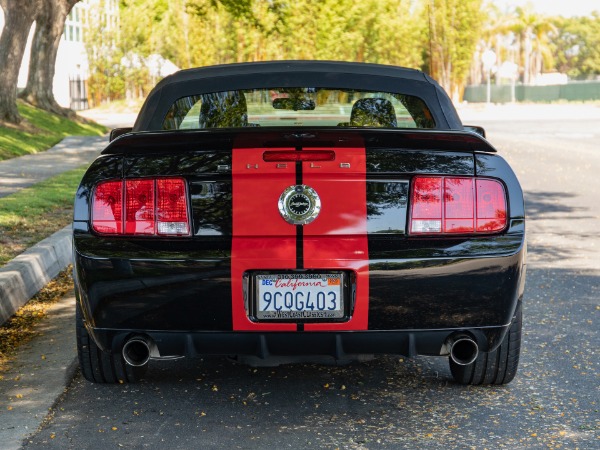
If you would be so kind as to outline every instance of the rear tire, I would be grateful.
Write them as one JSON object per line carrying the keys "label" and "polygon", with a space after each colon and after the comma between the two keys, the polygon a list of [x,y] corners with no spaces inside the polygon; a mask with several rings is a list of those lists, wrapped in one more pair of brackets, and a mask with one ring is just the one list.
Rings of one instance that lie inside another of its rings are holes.
{"label": "rear tire", "polygon": [[456,363],[450,358],[449,363],[451,372],[456,382],[466,385],[501,385],[510,383],[515,376],[517,371],[519,360],[521,341],[522,319],[522,311],[521,302],[519,302],[509,330],[498,348],[492,352],[486,353],[481,352],[477,358],[473,363],[466,365],[460,365]]}
{"label": "rear tire", "polygon": [[85,379],[94,383],[131,383],[140,381],[144,375],[147,369],[147,365],[139,367],[133,367],[126,364],[121,354],[122,353],[112,354],[101,350],[90,336],[84,324],[80,304],[76,301],[76,333],[78,358],[81,372]]}

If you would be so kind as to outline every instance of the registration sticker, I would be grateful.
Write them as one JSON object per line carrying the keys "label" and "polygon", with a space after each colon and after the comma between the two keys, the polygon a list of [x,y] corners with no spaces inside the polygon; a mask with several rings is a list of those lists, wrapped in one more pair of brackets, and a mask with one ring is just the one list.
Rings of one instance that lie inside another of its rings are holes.
{"label": "registration sticker", "polygon": [[338,319],[344,317],[344,305],[342,292],[342,273],[317,274],[311,273],[304,273],[300,274],[255,274],[256,296],[256,318],[260,320],[291,320],[314,319]]}

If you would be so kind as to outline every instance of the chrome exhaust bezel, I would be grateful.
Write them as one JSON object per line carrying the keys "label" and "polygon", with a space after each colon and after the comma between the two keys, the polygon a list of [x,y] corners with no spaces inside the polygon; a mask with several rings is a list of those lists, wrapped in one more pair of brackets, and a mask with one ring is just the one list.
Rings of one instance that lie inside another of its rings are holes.
{"label": "chrome exhaust bezel", "polygon": [[[467,335],[457,335],[449,338],[447,345],[449,349],[450,357],[454,363],[464,366],[474,363],[479,354],[479,347],[476,341],[471,337]],[[464,345],[472,347],[468,349],[463,349]],[[459,350],[463,355],[456,355]]]}

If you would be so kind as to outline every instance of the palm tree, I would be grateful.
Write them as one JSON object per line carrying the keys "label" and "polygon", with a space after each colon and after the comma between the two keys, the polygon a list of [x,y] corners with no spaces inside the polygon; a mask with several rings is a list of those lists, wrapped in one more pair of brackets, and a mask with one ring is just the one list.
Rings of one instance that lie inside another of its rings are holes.
{"label": "palm tree", "polygon": [[510,45],[506,43],[513,39],[512,29],[514,18],[508,15],[503,13],[497,5],[491,2],[486,2],[483,7],[483,12],[486,19],[481,32],[481,39],[474,57],[474,64],[472,65],[471,82],[481,83],[484,79],[484,74],[482,68],[481,55],[487,50],[493,50],[497,57],[496,66],[500,66],[502,61],[511,60],[510,49]]}
{"label": "palm tree", "polygon": [[534,27],[533,31],[535,38],[533,42],[533,50],[532,54],[533,62],[532,68],[535,75],[541,74],[544,67],[554,67],[554,58],[551,48],[550,35],[557,32],[556,26],[548,20],[543,20]]}
{"label": "palm tree", "polygon": [[532,77],[541,73],[544,58],[549,64],[551,61],[551,53],[548,36],[549,32],[555,31],[554,25],[549,21],[547,17],[537,14],[528,3],[525,7],[516,7],[514,16],[510,30],[515,33],[519,43],[520,53],[520,59],[523,69],[523,84],[530,84]]}

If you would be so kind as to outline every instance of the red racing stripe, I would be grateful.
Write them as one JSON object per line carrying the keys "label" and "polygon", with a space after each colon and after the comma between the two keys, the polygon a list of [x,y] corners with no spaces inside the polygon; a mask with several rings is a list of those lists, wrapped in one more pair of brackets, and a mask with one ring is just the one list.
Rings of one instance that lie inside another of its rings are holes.
{"label": "red racing stripe", "polygon": [[[293,323],[256,323],[249,320],[245,309],[242,284],[243,274],[246,270],[266,269],[294,269],[296,265],[296,228],[283,220],[278,209],[278,200],[285,188],[295,184],[295,163],[288,163],[284,167],[275,163],[263,162],[263,149],[253,148],[234,149],[232,157],[233,234],[232,241],[231,268],[233,331],[295,331],[297,326]],[[270,150],[295,150],[287,148]]]}
{"label": "red racing stripe", "polygon": [[304,331],[367,330],[368,324],[369,290],[366,191],[366,148],[335,148],[336,160],[303,164],[303,183],[315,189],[321,200],[321,212],[315,220],[304,227],[304,267],[308,269],[353,269],[357,277],[357,289],[354,313],[348,322],[338,323],[321,323],[305,324]]}
{"label": "red racing stripe", "polygon": [[[303,227],[303,240],[304,268],[325,270],[350,269],[355,272],[357,279],[356,303],[351,319],[344,323],[305,323],[304,331],[351,330],[366,330],[368,326],[369,281],[368,272],[368,247],[366,219],[366,156],[364,148],[347,148],[336,148],[336,161],[308,162],[302,163],[303,183],[315,189],[320,197],[322,206],[319,216],[311,223]],[[233,237],[231,258],[233,329],[237,331],[296,331],[296,323],[255,323],[249,320],[244,305],[242,280],[245,270],[268,269],[296,269],[296,227],[285,222],[280,216],[277,205],[280,196],[284,189],[296,183],[295,164],[289,163],[283,168],[275,163],[265,163],[261,157],[265,149],[233,149]]]}

